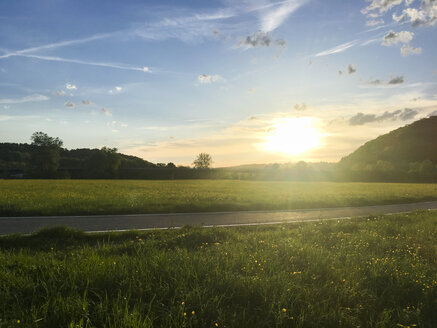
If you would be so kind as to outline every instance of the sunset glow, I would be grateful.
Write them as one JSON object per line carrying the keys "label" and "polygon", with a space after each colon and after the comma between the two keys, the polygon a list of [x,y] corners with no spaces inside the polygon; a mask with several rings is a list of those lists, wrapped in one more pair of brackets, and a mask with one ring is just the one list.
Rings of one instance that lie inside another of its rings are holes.
{"label": "sunset glow", "polygon": [[284,118],[276,120],[272,127],[269,130],[268,134],[265,138],[265,143],[262,144],[263,149],[270,152],[275,152],[290,155],[299,155],[320,146],[320,133],[314,126],[314,120],[309,117],[293,118]]}

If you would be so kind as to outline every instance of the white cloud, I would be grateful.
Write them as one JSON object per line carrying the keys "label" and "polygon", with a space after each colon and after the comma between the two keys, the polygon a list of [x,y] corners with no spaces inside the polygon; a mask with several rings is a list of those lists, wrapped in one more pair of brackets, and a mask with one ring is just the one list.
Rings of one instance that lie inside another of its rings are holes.
{"label": "white cloud", "polygon": [[387,46],[392,46],[399,43],[404,43],[404,44],[408,43],[413,39],[414,33],[412,32],[406,31],[402,31],[398,33],[395,33],[395,32],[391,30],[384,36],[383,40],[382,45]]}
{"label": "white cloud", "polygon": [[67,83],[65,87],[66,89],[71,90],[77,90],[77,86],[76,85]]}
{"label": "white cloud", "polygon": [[8,105],[4,105],[3,108],[3,109],[7,110],[10,109],[10,106]]}
{"label": "white cloud", "polygon": [[266,32],[270,32],[278,28],[289,16],[307,1],[300,1],[294,0],[296,1],[285,1],[277,8],[272,9],[267,11],[262,15],[261,20],[261,31]]}
{"label": "white cloud", "polygon": [[213,75],[203,74],[198,76],[198,81],[203,84],[208,84],[216,82],[223,81],[224,79],[219,75]]}
{"label": "white cloud", "polygon": [[371,4],[365,8],[364,8],[360,11],[364,14],[367,14],[371,12],[373,12],[373,14],[379,14],[379,15],[383,14],[388,11],[392,8],[396,6],[401,4],[404,0],[371,0]]}
{"label": "white cloud", "polygon": [[243,40],[239,42],[238,41],[237,47],[243,47],[241,46],[250,47],[254,47],[263,46],[268,47],[271,45],[276,45],[284,48],[286,44],[286,41],[282,39],[274,39],[269,32],[265,32],[259,31],[252,35],[248,36]]}
{"label": "white cloud", "polygon": [[418,47],[418,48],[411,47],[408,45],[403,45],[401,48],[401,55],[403,56],[407,56],[415,54],[421,54],[422,52],[422,48]]}
{"label": "white cloud", "polygon": [[38,94],[32,94],[34,95],[26,96],[25,96],[21,98],[14,98],[16,99],[10,98],[0,98],[0,104],[15,104],[31,102],[36,102],[49,100],[50,98],[44,95]]}
{"label": "white cloud", "polygon": [[66,93],[64,90],[59,90],[61,91],[57,91],[56,90],[55,95],[59,96],[63,96],[67,94]]}
{"label": "white cloud", "polygon": [[402,14],[398,16],[394,13],[392,17],[394,21],[401,22],[409,22],[412,27],[423,26],[434,26],[437,22],[437,2],[434,0],[422,0],[421,5],[419,9],[413,8],[407,8],[402,11]]}
{"label": "white cloud", "polygon": [[82,103],[84,105],[90,105],[93,103],[91,101],[87,100],[82,100],[81,104]]}
{"label": "white cloud", "polygon": [[109,90],[108,92],[111,94],[118,93],[122,91],[123,89],[123,87],[119,86],[115,86],[114,88]]}

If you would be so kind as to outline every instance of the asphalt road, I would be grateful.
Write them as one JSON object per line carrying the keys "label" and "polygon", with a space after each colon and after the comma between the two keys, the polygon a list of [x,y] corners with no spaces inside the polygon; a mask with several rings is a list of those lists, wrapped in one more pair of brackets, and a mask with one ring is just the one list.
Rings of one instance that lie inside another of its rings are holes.
{"label": "asphalt road", "polygon": [[330,208],[309,209],[282,211],[259,211],[237,212],[191,213],[161,214],[113,215],[91,216],[10,217],[0,217],[0,235],[19,233],[28,234],[39,230],[44,227],[63,225],[85,231],[113,231],[117,230],[178,228],[188,224],[203,226],[228,226],[251,225],[269,224],[295,222],[311,220],[342,218],[404,212],[415,210],[424,210],[437,209],[437,200],[432,202],[354,207]]}

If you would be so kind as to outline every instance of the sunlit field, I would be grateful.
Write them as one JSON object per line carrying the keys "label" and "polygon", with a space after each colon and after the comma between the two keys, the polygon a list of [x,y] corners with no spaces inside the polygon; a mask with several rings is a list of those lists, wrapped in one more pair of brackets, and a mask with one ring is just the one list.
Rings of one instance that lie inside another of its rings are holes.
{"label": "sunlit field", "polygon": [[212,180],[148,181],[142,180],[10,180],[0,180],[0,216],[39,215],[102,214],[188,212],[244,210],[269,210],[368,205],[413,202],[437,199],[437,184],[350,183],[276,182]]}
{"label": "sunlit field", "polygon": [[187,227],[179,230],[94,234],[87,234],[61,228],[46,230],[30,236],[9,236],[0,238],[0,327],[407,327],[435,327],[437,319],[437,214],[434,210],[399,215],[372,217],[348,220],[258,227],[230,228],[201,228]]}

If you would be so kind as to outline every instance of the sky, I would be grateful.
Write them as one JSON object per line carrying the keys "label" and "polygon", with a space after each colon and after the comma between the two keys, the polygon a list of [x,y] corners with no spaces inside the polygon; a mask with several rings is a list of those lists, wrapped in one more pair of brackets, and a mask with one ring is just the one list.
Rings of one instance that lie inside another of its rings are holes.
{"label": "sky", "polygon": [[0,0],[0,142],[29,143],[32,132],[41,131],[63,140],[66,149],[116,147],[120,152],[156,162],[190,165],[199,152],[211,153],[215,167],[260,163],[311,161],[337,161],[371,139],[417,120],[437,113],[437,0],[279,0],[223,1],[185,0],[136,1],[32,0]]}

